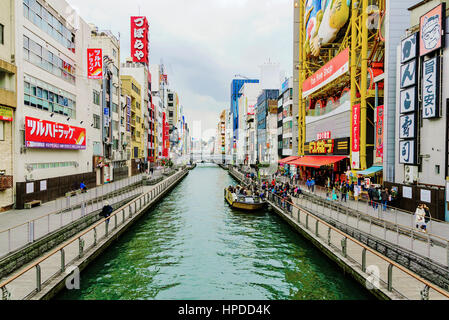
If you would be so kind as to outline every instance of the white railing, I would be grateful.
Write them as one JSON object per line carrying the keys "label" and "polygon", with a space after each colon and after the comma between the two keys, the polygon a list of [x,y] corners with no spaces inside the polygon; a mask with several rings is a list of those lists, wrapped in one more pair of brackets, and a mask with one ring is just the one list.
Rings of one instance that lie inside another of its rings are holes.
{"label": "white railing", "polygon": [[132,218],[147,207],[149,203],[155,200],[186,173],[186,171],[180,171],[161,182],[149,191],[127,203],[113,212],[109,218],[98,221],[81,233],[65,243],[52,250],[47,254],[0,283],[0,287],[2,294],[2,299],[18,300],[30,298],[30,295],[41,291],[43,286],[50,280],[66,271],[76,260],[81,258],[96,248],[100,242],[110,237],[112,232]]}
{"label": "white railing", "polygon": [[134,197],[143,192],[142,185],[138,185],[134,188],[129,190],[123,190],[142,181],[143,174],[139,174],[128,178],[94,188],[90,189],[87,193],[82,193],[72,197],[61,198],[54,201],[57,209],[54,211],[1,231],[0,232],[0,258],[5,256],[14,251],[24,247],[55,231],[64,227],[67,225],[96,211],[102,209],[103,205],[103,201],[107,200],[112,205]]}

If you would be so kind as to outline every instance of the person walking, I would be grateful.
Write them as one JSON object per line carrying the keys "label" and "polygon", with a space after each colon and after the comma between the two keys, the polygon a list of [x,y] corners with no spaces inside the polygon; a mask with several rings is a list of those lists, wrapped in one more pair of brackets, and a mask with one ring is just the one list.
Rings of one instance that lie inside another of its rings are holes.
{"label": "person walking", "polygon": [[416,228],[420,231],[426,232],[425,219],[425,212],[423,206],[423,204],[419,204],[415,212],[415,224]]}
{"label": "person walking", "polygon": [[315,178],[313,177],[311,181],[311,192],[314,193],[315,187]]}
{"label": "person walking", "polygon": [[354,200],[356,201],[360,200],[357,198],[359,198],[360,192],[360,186],[358,185],[354,185]]}
{"label": "person walking", "polygon": [[80,188],[82,193],[87,193],[87,187],[84,182],[83,180],[80,184]]}
{"label": "person walking", "polygon": [[341,186],[341,199],[342,203],[344,199],[344,202],[347,202],[347,192],[348,192],[346,184],[343,182]]}
{"label": "person walking", "polygon": [[108,225],[110,220],[109,217],[112,213],[113,212],[113,208],[107,200],[104,203],[104,205],[101,212],[100,212],[99,216],[106,218],[106,225]]}
{"label": "person walking", "polygon": [[373,188],[372,194],[373,196],[373,204],[372,202],[373,209],[378,209],[378,204],[380,197],[380,190],[377,188]]}
{"label": "person walking", "polygon": [[424,220],[425,224],[424,225],[424,229],[426,233],[427,231],[427,227],[431,219],[430,210],[427,205],[423,204],[423,209],[425,213]]}
{"label": "person walking", "polygon": [[337,201],[338,199],[338,197],[337,192],[335,187],[333,188],[332,189],[332,201]]}
{"label": "person walking", "polygon": [[383,209],[383,211],[385,211],[387,210],[387,206],[389,198],[389,195],[388,188],[384,188],[384,189],[381,193],[381,198]]}

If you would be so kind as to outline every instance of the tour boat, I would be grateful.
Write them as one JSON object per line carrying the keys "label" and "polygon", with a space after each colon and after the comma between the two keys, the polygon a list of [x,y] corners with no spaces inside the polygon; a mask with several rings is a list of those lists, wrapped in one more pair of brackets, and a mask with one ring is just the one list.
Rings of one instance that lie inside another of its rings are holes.
{"label": "tour boat", "polygon": [[224,193],[226,201],[228,202],[230,206],[236,209],[251,211],[253,211],[261,209],[266,205],[266,202],[261,199],[260,197],[256,196],[238,196],[232,193],[226,188],[225,187]]}

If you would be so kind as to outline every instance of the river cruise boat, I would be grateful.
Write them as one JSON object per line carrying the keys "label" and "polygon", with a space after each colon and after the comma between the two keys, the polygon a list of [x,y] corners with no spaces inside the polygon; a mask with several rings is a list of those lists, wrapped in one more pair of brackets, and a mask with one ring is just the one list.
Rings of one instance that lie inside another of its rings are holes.
{"label": "river cruise boat", "polygon": [[249,211],[254,211],[262,209],[266,204],[267,203],[260,198],[261,197],[256,196],[252,196],[236,195],[235,193],[231,193],[228,189],[229,188],[225,188],[224,193],[226,201],[227,201],[232,208]]}

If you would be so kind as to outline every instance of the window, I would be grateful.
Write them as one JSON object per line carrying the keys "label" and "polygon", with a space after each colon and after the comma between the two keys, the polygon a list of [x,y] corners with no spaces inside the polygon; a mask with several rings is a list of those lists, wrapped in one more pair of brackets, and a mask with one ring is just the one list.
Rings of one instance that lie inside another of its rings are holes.
{"label": "window", "polygon": [[76,112],[76,97],[73,95],[40,80],[26,76],[25,77],[26,79],[24,83],[24,104],[33,107],[56,113],[61,114],[75,118]]}
{"label": "window", "polygon": [[69,63],[59,58],[56,54],[51,52],[24,35],[24,54],[25,60],[27,60],[33,64],[75,85],[75,68]]}
{"label": "window", "polygon": [[118,112],[118,105],[114,103],[112,103],[112,111],[116,113]]}
{"label": "window", "polygon": [[94,90],[93,91],[93,103],[97,105],[100,105],[100,93],[98,91]]}
{"label": "window", "polygon": [[74,46],[75,39],[74,34],[64,26],[62,22],[58,21],[51,13],[44,8],[35,0],[23,0],[23,12],[24,16],[61,44],[74,53],[75,44]]}
{"label": "window", "polygon": [[93,127],[96,129],[100,129],[100,116],[96,114],[93,114]]}
{"label": "window", "polygon": [[0,44],[2,44],[3,46],[4,42],[4,25],[0,24]]}
{"label": "window", "polygon": [[173,116],[173,111],[169,111],[169,117],[172,118]]}
{"label": "window", "polygon": [[4,141],[5,140],[4,133],[4,126],[5,122],[4,121],[0,121],[0,141]]}
{"label": "window", "polygon": [[117,52],[114,48],[113,50],[113,56],[116,57],[117,57]]}

